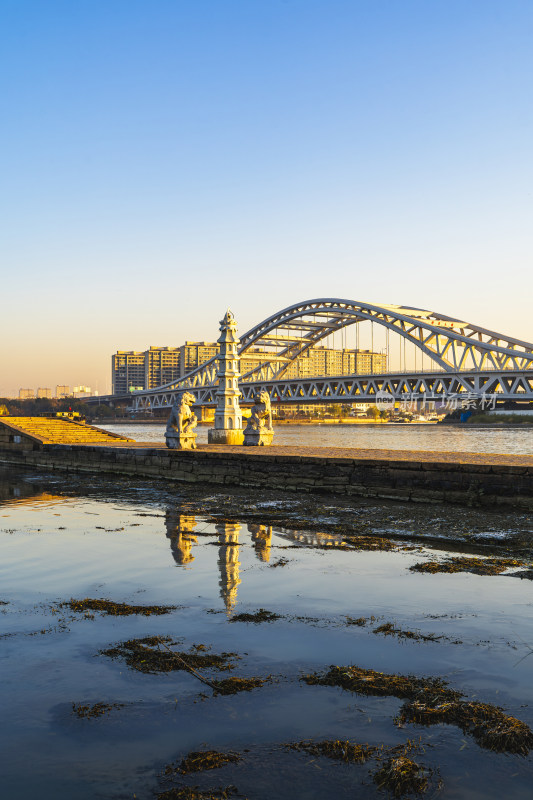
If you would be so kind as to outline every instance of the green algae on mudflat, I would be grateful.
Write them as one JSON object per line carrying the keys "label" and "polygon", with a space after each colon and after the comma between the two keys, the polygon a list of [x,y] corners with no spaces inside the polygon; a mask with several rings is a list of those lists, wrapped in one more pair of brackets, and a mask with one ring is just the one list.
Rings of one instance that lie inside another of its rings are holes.
{"label": "green algae on mudflat", "polygon": [[94,611],[114,616],[145,615],[143,616],[162,615],[170,613],[178,608],[177,606],[137,605],[131,605],[124,603],[119,603],[106,599],[98,599],[86,598],[79,600],[72,598],[70,600],[60,603],[59,607],[66,607],[75,612],[79,612]]}
{"label": "green algae on mudflat", "polygon": [[303,676],[303,680],[310,685],[337,686],[350,691],[365,695],[382,696],[393,696],[407,701],[402,707],[397,719],[400,724],[407,722],[429,725],[444,722],[455,725],[475,739],[479,745],[489,750],[527,755],[533,747],[533,733],[527,724],[507,714],[497,706],[464,700],[461,692],[448,687],[447,683],[439,678],[418,678],[414,676],[390,675],[353,666],[342,667],[333,665],[325,674],[314,673]]}

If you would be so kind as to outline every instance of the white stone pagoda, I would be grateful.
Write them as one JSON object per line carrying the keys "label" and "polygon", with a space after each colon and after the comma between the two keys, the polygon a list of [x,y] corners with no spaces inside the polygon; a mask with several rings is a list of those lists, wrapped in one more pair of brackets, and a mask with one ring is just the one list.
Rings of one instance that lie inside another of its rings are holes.
{"label": "white stone pagoda", "polygon": [[241,393],[239,389],[239,380],[240,376],[238,346],[240,341],[237,335],[237,323],[229,308],[224,317],[220,322],[220,328],[221,334],[218,340],[219,348],[217,378],[218,376],[217,405],[215,413],[215,428],[208,431],[208,443],[214,444],[243,445],[244,437],[242,426],[242,413],[239,403]]}

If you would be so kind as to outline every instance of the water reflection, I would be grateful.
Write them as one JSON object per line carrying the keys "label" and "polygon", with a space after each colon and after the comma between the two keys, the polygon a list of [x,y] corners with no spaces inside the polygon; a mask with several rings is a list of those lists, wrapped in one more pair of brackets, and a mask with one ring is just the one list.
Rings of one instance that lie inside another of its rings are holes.
{"label": "water reflection", "polygon": [[[214,525],[220,544],[218,558],[220,595],[228,616],[232,615],[237,603],[238,588],[240,584],[239,535],[242,527],[238,522],[224,521]],[[198,523],[194,515],[181,513],[179,508],[168,506],[165,515],[166,536],[170,541],[170,547],[175,563],[179,566],[191,565],[194,560],[193,545],[198,544],[198,537],[193,534]],[[247,525],[258,559],[262,562],[269,562],[272,538],[272,526],[252,523]]]}
{"label": "water reflection", "polygon": [[277,528],[276,531],[281,537],[295,543],[313,547],[323,547],[339,545],[345,540],[342,534],[338,534],[315,532],[307,530],[291,530],[283,528]]}
{"label": "water reflection", "polygon": [[263,525],[254,523],[249,523],[247,526],[252,538],[257,556],[261,562],[269,562],[270,557],[272,534],[272,526]]}
{"label": "water reflection", "polygon": [[[227,614],[231,615],[237,603],[237,597],[238,587],[241,582],[239,575],[239,533],[242,527],[239,523],[225,521],[216,524],[215,528],[219,538],[220,547],[218,557],[220,595],[223,601]],[[198,538],[193,533],[197,524],[195,516],[180,513],[179,509],[168,507],[165,515],[166,535],[170,542],[171,552],[177,565],[182,566],[193,563],[195,557],[192,552],[193,544],[198,544]],[[264,550],[266,539],[262,538],[259,546]],[[252,526],[261,531],[266,530],[265,526]]]}
{"label": "water reflection", "polygon": [[167,507],[165,518],[166,532],[167,537],[170,541],[171,552],[177,565],[182,566],[191,563],[194,559],[192,552],[192,545],[197,543],[197,538],[192,533],[197,524],[195,516],[180,513],[178,509]]}
{"label": "water reflection", "polygon": [[[238,601],[238,588],[241,583],[239,549],[246,542],[239,542],[239,535],[244,527],[238,521],[219,521],[214,526],[219,542],[219,547],[217,563],[219,574],[219,591],[227,615],[232,616]],[[199,523],[194,515],[183,513],[180,507],[168,506],[165,515],[166,536],[170,541],[170,547],[175,563],[179,566],[191,566],[195,558],[193,554],[193,545],[198,545],[198,537],[193,533]],[[275,532],[280,538],[303,546],[320,547],[339,545],[343,540],[343,535],[289,529],[276,527]],[[269,563],[271,555],[273,529],[271,525],[256,523],[247,523],[246,527],[257,558],[261,563]]]}
{"label": "water reflection", "polygon": [[21,480],[19,476],[8,470],[0,469],[0,505],[27,503],[29,501],[37,503],[41,502],[50,503],[64,502],[65,498],[44,491],[42,485],[26,480]]}
{"label": "water reflection", "polygon": [[226,521],[215,524],[218,535],[220,544],[218,561],[220,577],[219,579],[220,595],[224,603],[227,615],[231,615],[237,603],[237,588],[241,582],[239,575],[239,533],[242,527],[239,523]]}

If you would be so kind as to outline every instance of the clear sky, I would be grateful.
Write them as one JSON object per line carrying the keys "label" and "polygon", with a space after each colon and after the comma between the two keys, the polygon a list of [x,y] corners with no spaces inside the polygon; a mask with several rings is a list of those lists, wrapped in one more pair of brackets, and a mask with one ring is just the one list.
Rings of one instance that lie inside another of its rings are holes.
{"label": "clear sky", "polygon": [[180,344],[186,339],[216,339],[221,315],[231,306],[242,332],[277,310],[299,300],[327,296],[430,308],[532,341],[533,179],[533,2],[527,0],[99,0],[0,0],[0,394],[14,394],[18,388],[82,383],[110,389],[110,354],[116,350]]}

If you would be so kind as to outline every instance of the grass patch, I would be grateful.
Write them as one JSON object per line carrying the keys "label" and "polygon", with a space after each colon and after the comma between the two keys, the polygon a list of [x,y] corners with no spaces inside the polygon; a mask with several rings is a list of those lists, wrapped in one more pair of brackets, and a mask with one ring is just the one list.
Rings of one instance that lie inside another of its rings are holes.
{"label": "grass patch", "polygon": [[168,775],[176,773],[187,774],[219,768],[231,763],[237,763],[243,759],[239,754],[232,752],[224,753],[212,750],[206,751],[194,751],[189,753],[176,767],[171,765],[166,767],[164,774]]}
{"label": "grass patch", "polygon": [[465,734],[469,734],[484,748],[493,751],[527,755],[533,747],[533,733],[525,723],[507,714],[499,707],[484,703],[461,701],[430,705],[417,701],[402,706],[399,718],[401,722],[412,722],[425,725],[441,723],[457,725]]}
{"label": "grass patch", "polygon": [[234,786],[229,786],[224,788],[222,787],[211,789],[201,790],[197,787],[190,787],[172,788],[157,794],[158,800],[228,800],[233,797],[237,796],[242,797]]}
{"label": "grass patch", "polygon": [[121,708],[125,705],[121,703],[115,703],[109,704],[107,703],[99,702],[92,705],[72,704],[72,712],[80,718],[95,718],[106,715],[113,709]]}
{"label": "grass patch", "polygon": [[116,603],[107,599],[95,599],[87,598],[80,600],[72,599],[59,604],[60,607],[66,607],[75,612],[95,611],[109,615],[116,616],[142,615],[146,616],[167,614],[177,609],[177,606],[159,606],[155,605],[143,606],[131,605],[124,603]]}
{"label": "grass patch", "polygon": [[421,632],[405,630],[399,628],[395,628],[393,624],[389,622],[382,625],[373,630],[373,634],[393,635],[399,638],[421,641],[438,641],[445,638],[444,636],[438,636],[435,634],[422,634]]}
{"label": "grass patch", "polygon": [[156,636],[129,640],[99,652],[113,659],[122,657],[130,668],[146,673],[157,673],[191,669],[197,670],[204,669],[215,669],[221,671],[231,670],[234,665],[232,661],[240,657],[235,653],[227,652],[213,655],[205,645],[193,645],[189,651],[171,651],[170,645],[179,644],[167,636]]}
{"label": "grass patch", "polygon": [[421,794],[427,791],[431,772],[406,756],[397,756],[389,759],[374,773],[373,779],[380,789],[386,789],[396,797],[403,797],[409,794]]}
{"label": "grass patch", "polygon": [[318,756],[323,756],[348,763],[362,764],[374,756],[379,752],[380,748],[366,744],[361,744],[353,743],[348,740],[326,740],[321,742],[303,741],[286,744],[285,747],[292,750],[303,751],[311,755]]}
{"label": "grass patch", "polygon": [[490,557],[486,558],[461,556],[462,557],[454,557],[444,561],[436,561],[422,562],[415,564],[409,568],[411,571],[434,574],[437,573],[450,573],[467,572],[479,575],[496,575],[500,574],[510,567],[515,567],[526,566],[525,562],[519,559]]}
{"label": "grass patch", "polygon": [[449,689],[444,681],[438,678],[418,678],[413,676],[391,675],[353,666],[342,667],[333,665],[326,674],[313,673],[304,676],[302,680],[311,685],[337,686],[356,693],[371,696],[394,696],[401,699],[409,699],[417,697],[430,698],[444,698],[450,702],[460,698],[461,694],[455,690]]}
{"label": "grass patch", "polygon": [[418,764],[408,757],[411,753],[420,749],[419,743],[409,740],[404,744],[389,748],[356,743],[346,740],[326,740],[321,742],[305,741],[287,744],[285,748],[298,751],[303,751],[313,756],[322,756],[347,763],[354,764],[363,764],[370,760],[376,760],[381,765],[373,772],[373,778],[379,788],[389,790],[395,797],[402,797],[408,794],[423,793],[427,791],[432,774],[431,770]]}
{"label": "grass patch", "polygon": [[387,538],[362,535],[347,535],[343,537],[345,542],[352,549],[363,551],[389,551],[403,549],[398,544]]}
{"label": "grass patch", "polygon": [[[346,625],[353,625],[362,627],[366,625],[367,621],[365,617],[354,618],[346,615]],[[372,617],[368,620],[375,621],[375,617]]]}
{"label": "grass patch", "polygon": [[285,558],[282,557],[268,566],[272,568],[282,567],[288,564],[289,560]]}
{"label": "grass patch", "polygon": [[228,622],[249,622],[254,623],[271,622],[281,618],[282,616],[273,612],[260,608],[256,613],[241,613],[233,616]]}
{"label": "grass patch", "polygon": [[527,755],[533,747],[533,733],[527,724],[505,713],[501,708],[489,704],[465,701],[461,692],[450,688],[441,678],[419,678],[412,676],[390,675],[352,666],[343,667],[333,666],[323,675],[315,673],[303,676],[303,680],[312,685],[336,686],[359,694],[377,696],[393,696],[406,701],[399,712],[398,723],[408,722],[429,725],[443,723],[456,725],[466,734],[471,735],[483,748],[495,751]]}
{"label": "grass patch", "polygon": [[236,694],[242,691],[249,691],[262,686],[271,680],[270,675],[265,678],[254,677],[248,678],[231,677],[229,678],[210,681],[216,693],[225,694],[225,695]]}

